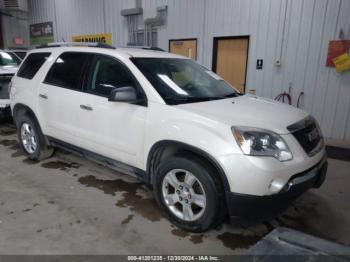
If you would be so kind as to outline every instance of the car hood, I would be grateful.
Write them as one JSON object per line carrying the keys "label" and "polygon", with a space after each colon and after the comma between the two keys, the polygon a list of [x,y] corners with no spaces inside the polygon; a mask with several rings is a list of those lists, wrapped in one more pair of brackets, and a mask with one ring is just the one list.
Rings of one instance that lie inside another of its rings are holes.
{"label": "car hood", "polygon": [[17,72],[18,68],[18,66],[6,65],[8,66],[0,66],[0,75],[5,74],[13,74],[13,75]]}
{"label": "car hood", "polygon": [[232,126],[244,126],[261,128],[271,130],[279,134],[285,134],[289,133],[286,127],[303,119],[309,114],[295,107],[268,99],[250,95],[245,95],[239,97],[205,102],[184,104],[178,105],[176,107],[211,119]]}

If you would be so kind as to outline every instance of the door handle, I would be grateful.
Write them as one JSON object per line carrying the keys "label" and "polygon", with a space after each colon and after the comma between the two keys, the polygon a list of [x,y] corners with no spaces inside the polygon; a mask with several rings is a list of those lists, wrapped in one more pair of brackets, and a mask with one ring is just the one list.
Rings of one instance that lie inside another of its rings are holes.
{"label": "door handle", "polygon": [[48,96],[45,94],[41,94],[40,92],[39,97],[44,99],[48,99]]}
{"label": "door handle", "polygon": [[89,105],[80,105],[80,108],[84,110],[91,111],[93,111],[93,108]]}

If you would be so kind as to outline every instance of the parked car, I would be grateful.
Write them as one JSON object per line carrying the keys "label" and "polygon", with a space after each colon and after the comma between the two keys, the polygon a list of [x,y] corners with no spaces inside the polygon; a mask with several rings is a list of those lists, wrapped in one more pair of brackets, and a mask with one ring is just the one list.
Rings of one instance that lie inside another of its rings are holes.
{"label": "parked car", "polygon": [[18,56],[19,58],[23,60],[28,52],[28,50],[24,49],[11,49],[11,53],[12,52]]}
{"label": "parked car", "polygon": [[321,131],[315,119],[307,113],[291,106],[252,95],[243,95],[210,70],[187,58],[165,52],[149,50],[100,47],[62,46],[56,43],[56,47],[44,47],[30,52],[12,81],[11,94],[12,113],[17,126],[19,143],[25,155],[32,160],[40,160],[51,156],[55,147],[60,147],[80,154],[124,173],[134,175],[153,187],[155,198],[164,215],[174,224],[188,231],[201,232],[218,225],[228,216],[232,221],[248,222],[269,219],[283,210],[295,199],[311,187],[320,187],[326,176],[327,160]]}
{"label": "parked car", "polygon": [[9,95],[8,88],[8,83],[9,85],[11,79],[17,70],[19,65],[21,61],[21,59],[12,52],[10,51],[4,50],[0,50],[0,121],[2,121],[10,116],[11,116],[10,105]]}

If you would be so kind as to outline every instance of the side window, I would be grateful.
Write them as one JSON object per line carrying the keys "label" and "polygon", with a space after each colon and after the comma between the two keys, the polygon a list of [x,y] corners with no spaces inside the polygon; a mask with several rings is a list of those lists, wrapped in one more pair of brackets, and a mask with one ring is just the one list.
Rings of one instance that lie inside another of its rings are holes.
{"label": "side window", "polygon": [[17,76],[20,77],[28,79],[32,79],[51,54],[52,53],[31,53],[25,60],[18,71]]}
{"label": "side window", "polygon": [[83,76],[85,66],[90,56],[90,55],[86,53],[74,52],[68,52],[61,54],[57,59],[54,64],[51,68],[46,77],[44,83],[50,84],[74,90],[81,90],[81,83]]}
{"label": "side window", "polygon": [[130,86],[136,88],[137,88],[137,83],[135,79],[129,70],[121,63],[114,58],[102,55],[95,55],[90,70],[87,85],[86,91],[94,94],[103,96],[108,97],[113,89],[117,88]]}

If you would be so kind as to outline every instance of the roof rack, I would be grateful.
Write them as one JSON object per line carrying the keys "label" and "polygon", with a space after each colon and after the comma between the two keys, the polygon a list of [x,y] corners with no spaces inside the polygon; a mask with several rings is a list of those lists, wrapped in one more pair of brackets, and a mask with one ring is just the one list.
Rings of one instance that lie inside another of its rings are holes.
{"label": "roof rack", "polygon": [[151,50],[165,52],[167,51],[163,49],[158,47],[143,47],[141,48],[147,50]]}
{"label": "roof rack", "polygon": [[79,46],[94,47],[101,48],[116,49],[115,47],[108,44],[97,42],[52,42],[54,43],[43,44],[36,47],[36,49],[45,48],[60,47]]}
{"label": "roof rack", "polygon": [[151,50],[156,51],[167,52],[167,51],[163,49],[158,47],[146,46],[129,45],[128,45],[127,48],[134,48],[138,49]]}

